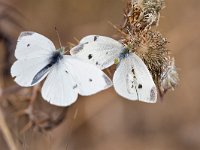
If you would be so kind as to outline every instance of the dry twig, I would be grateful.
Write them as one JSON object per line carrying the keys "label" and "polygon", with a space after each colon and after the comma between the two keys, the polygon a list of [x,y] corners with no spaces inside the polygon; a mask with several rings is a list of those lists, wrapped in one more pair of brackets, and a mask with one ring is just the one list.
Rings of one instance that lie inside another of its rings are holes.
{"label": "dry twig", "polygon": [[6,142],[7,142],[8,146],[10,149],[11,150],[17,150],[17,148],[15,144],[10,131],[5,120],[3,113],[0,107],[0,129],[2,132]]}

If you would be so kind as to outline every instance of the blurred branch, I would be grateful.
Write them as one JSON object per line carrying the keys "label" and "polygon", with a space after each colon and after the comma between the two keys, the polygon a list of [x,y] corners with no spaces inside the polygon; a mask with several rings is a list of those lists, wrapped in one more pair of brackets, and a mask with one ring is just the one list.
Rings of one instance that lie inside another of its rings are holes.
{"label": "blurred branch", "polygon": [[13,36],[13,32],[12,31],[21,28],[19,29],[24,29],[24,28],[21,22],[22,18],[24,21],[24,19],[28,20],[26,18],[20,11],[10,4],[8,4],[4,2],[0,2],[0,42],[1,40],[4,44],[4,48],[3,51],[6,51],[2,53],[4,53],[4,58],[2,59],[5,65],[3,67],[3,74],[8,74],[10,66],[12,62],[13,58],[13,52],[16,40]]}
{"label": "blurred branch", "polygon": [[8,127],[4,118],[3,112],[2,112],[0,108],[0,129],[2,132],[6,142],[7,142],[8,146],[10,149],[11,150],[17,150],[16,146],[13,140],[12,136]]}
{"label": "blurred branch", "polygon": [[23,29],[25,28],[19,23],[18,22],[18,21],[9,14],[6,12],[0,15],[0,20],[4,20],[2,19],[7,20],[12,23],[18,27],[22,28]]}
{"label": "blurred branch", "polygon": [[66,145],[66,148],[64,149],[68,150],[69,146],[72,133],[73,129],[72,131],[73,128],[72,128],[75,121],[77,117],[79,109],[78,110],[78,106],[77,106],[74,111],[74,112],[71,124],[69,128],[68,139],[67,137],[68,141]]}
{"label": "blurred branch", "polygon": [[18,15],[23,18],[26,18],[20,11],[11,5],[7,4],[8,3],[2,2],[0,0],[0,6],[3,6],[4,8],[4,10],[8,11],[12,11],[17,15]]}
{"label": "blurred branch", "polygon": [[11,95],[12,94],[19,92],[21,89],[22,91],[22,87],[18,86],[19,85],[15,85],[10,87],[9,87],[5,89],[0,89],[0,101],[4,98],[5,98]]}

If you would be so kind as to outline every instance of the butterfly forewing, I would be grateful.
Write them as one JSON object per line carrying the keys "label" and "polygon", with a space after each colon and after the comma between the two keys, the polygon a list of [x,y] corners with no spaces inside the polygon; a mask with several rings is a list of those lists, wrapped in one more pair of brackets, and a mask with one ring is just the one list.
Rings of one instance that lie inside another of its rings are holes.
{"label": "butterfly forewing", "polygon": [[49,39],[42,35],[35,32],[25,31],[27,32],[22,32],[19,37],[18,40],[15,52],[15,57],[18,59],[27,59],[39,57],[48,57],[48,55],[52,53],[52,52],[56,50],[54,45]]}
{"label": "butterfly forewing", "polygon": [[41,77],[37,79],[37,81],[34,80],[35,76],[48,64],[48,59],[44,59],[40,57],[36,58],[34,58],[27,60],[18,60],[12,65],[11,69],[11,73],[12,77],[15,77],[15,81],[21,86],[27,87],[32,86],[36,84],[41,81],[41,80],[45,78],[45,77],[48,73],[49,70],[46,71],[43,75],[44,76],[39,76]]}
{"label": "butterfly forewing", "polygon": [[80,44],[75,47],[71,49],[70,53],[73,55],[97,66],[98,68],[103,69],[107,68],[114,64],[114,60],[119,57],[119,55],[122,49],[123,49],[123,45],[117,41],[111,38],[103,36],[94,35],[90,35],[85,37],[80,41]]}
{"label": "butterfly forewing", "polygon": [[22,32],[19,37],[18,40],[15,52],[15,55],[18,60],[15,62],[11,68],[11,73],[12,77],[15,77],[15,81],[20,85],[25,87],[32,86],[38,83],[43,79],[44,79],[50,70],[52,66],[48,66],[51,60],[50,59],[55,51],[55,47],[51,41],[47,38],[42,35],[38,34],[39,33],[32,32],[26,31],[28,32]]}

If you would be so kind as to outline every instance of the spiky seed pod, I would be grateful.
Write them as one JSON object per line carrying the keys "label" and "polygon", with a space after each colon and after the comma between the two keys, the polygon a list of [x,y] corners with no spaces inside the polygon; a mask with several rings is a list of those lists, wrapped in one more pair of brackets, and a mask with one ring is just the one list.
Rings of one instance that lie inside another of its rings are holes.
{"label": "spiky seed pod", "polygon": [[131,0],[133,1],[129,1],[124,15],[125,19],[124,25],[122,26],[122,30],[127,33],[127,30],[133,34],[134,35],[143,31],[147,31],[148,30],[153,26],[158,24],[160,16],[160,12],[159,11],[165,6],[164,4],[164,0]]}
{"label": "spiky seed pod", "polygon": [[148,25],[145,26],[149,26],[156,25],[158,20],[159,20],[159,13],[154,10],[156,9],[149,8],[145,8],[143,11],[142,16],[141,14],[142,18],[141,16],[142,19],[140,20],[144,22]]}
{"label": "spiky seed pod", "polygon": [[[139,37],[135,36],[134,38],[135,39],[126,43],[128,43],[128,47],[134,52],[141,58],[142,58],[144,62],[147,66],[153,77],[154,81],[158,84],[160,79],[161,79],[161,75],[163,70],[163,66],[165,66],[167,65],[168,51],[167,46],[166,48],[167,41],[166,39],[162,37],[162,36],[159,32],[147,31],[143,37]],[[125,43],[124,45],[126,45]],[[159,85],[158,86],[159,88]]]}
{"label": "spiky seed pod", "polygon": [[156,10],[156,12],[158,12],[165,7],[165,1],[163,0],[143,0],[143,6],[147,8],[152,8]]}

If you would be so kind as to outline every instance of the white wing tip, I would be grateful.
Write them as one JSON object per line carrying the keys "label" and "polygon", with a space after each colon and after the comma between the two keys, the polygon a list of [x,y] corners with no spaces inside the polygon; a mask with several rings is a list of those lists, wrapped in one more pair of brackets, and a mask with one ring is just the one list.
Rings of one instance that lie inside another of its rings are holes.
{"label": "white wing tip", "polygon": [[113,84],[111,80],[107,75],[103,74],[103,77],[106,84],[105,87],[105,89],[110,88]]}
{"label": "white wing tip", "polygon": [[61,104],[58,100],[51,100],[53,99],[47,100],[49,98],[45,98],[43,94],[42,93],[43,100],[51,104],[52,105],[54,105],[60,107],[67,107],[71,105],[76,102],[76,101],[78,97],[76,99],[72,101],[67,100],[63,100]]}

